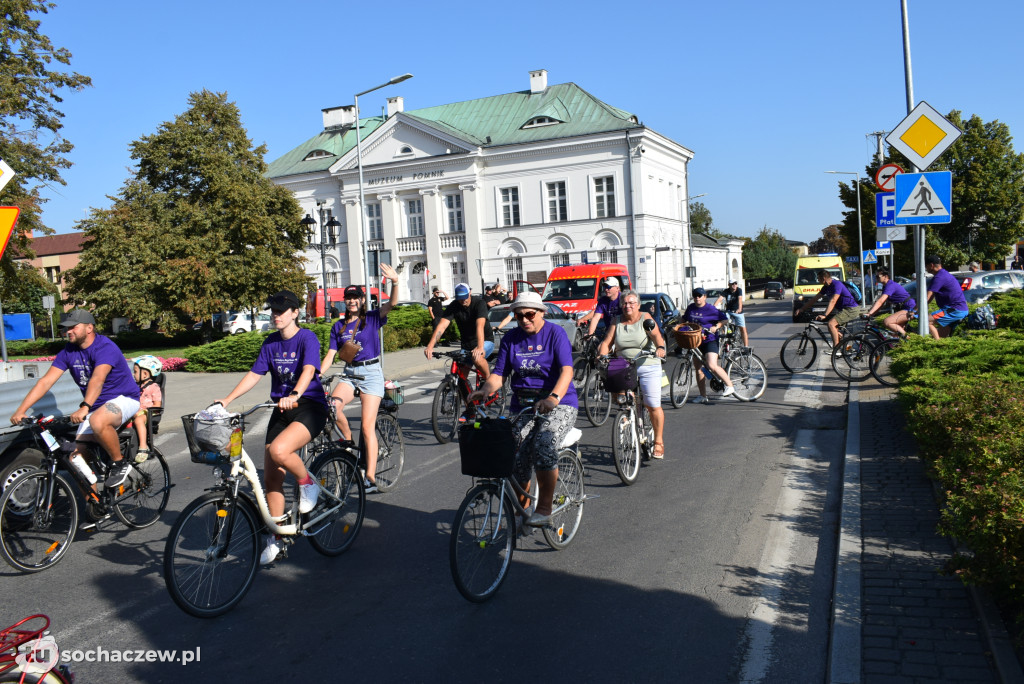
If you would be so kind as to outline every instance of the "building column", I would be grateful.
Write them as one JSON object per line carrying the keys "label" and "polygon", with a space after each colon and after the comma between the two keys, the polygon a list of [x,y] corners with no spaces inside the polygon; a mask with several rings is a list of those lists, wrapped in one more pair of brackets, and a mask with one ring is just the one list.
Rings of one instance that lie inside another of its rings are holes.
{"label": "building column", "polygon": [[382,234],[385,249],[392,249],[397,258],[398,251],[397,239],[404,236],[404,229],[401,222],[402,213],[401,200],[395,193],[381,193],[377,197],[381,204]]}
{"label": "building column", "polygon": [[339,254],[347,258],[347,266],[348,284],[359,284],[364,280],[363,274],[362,240],[360,218],[360,207],[358,198],[344,200],[343,205],[345,217],[344,224],[348,239],[347,243],[343,248],[339,245]]}
{"label": "building column", "polygon": [[423,202],[424,228],[426,252],[426,262],[432,273],[444,273],[443,269],[448,267],[442,261],[440,246],[440,235],[445,224],[442,218],[443,208],[441,204],[437,186],[418,190]]}
{"label": "building column", "polygon": [[482,263],[483,255],[482,250],[483,242],[481,231],[484,224],[480,217],[484,205],[479,183],[461,184],[458,189],[462,192],[463,214],[465,228],[466,248],[467,281],[475,290],[478,286],[483,295],[483,273],[477,263]]}

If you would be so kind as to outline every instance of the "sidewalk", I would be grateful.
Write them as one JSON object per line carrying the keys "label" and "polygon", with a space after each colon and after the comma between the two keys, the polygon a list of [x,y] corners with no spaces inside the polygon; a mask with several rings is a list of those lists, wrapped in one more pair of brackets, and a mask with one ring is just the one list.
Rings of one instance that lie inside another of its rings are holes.
{"label": "sidewalk", "polygon": [[984,592],[964,586],[958,578],[940,572],[953,553],[953,541],[936,533],[939,509],[931,479],[927,478],[894,392],[871,379],[858,385],[851,385],[840,541],[836,571],[829,681],[842,684],[884,682],[1024,682],[1024,677],[994,605]]}

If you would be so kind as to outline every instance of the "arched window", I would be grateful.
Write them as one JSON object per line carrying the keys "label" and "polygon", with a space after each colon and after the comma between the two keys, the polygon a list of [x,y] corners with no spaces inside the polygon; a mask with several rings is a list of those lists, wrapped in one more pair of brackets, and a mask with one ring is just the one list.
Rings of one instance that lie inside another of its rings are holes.
{"label": "arched window", "polygon": [[318,159],[336,156],[333,154],[325,150],[321,149],[317,149],[308,153],[304,158],[304,160],[311,160]]}
{"label": "arched window", "polygon": [[520,129],[525,129],[559,124],[561,121],[548,116],[538,116],[532,118],[522,125]]}
{"label": "arched window", "polygon": [[409,156],[413,155],[413,148],[408,145],[402,145],[395,154],[396,157],[405,156]]}

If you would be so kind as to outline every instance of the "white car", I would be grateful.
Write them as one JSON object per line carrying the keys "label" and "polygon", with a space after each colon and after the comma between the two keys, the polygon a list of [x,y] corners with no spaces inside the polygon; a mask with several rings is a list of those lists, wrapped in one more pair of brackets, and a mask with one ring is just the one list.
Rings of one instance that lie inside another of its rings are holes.
{"label": "white car", "polygon": [[[226,318],[223,329],[225,332],[233,334],[249,332],[253,329],[251,317],[249,313],[233,313]],[[264,332],[270,329],[271,325],[270,315],[263,313],[257,313],[256,330]]]}

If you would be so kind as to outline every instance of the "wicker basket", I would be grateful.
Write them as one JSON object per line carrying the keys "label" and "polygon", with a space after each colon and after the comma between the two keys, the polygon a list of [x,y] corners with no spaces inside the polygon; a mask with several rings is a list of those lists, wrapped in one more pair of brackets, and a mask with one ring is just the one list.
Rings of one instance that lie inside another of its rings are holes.
{"label": "wicker basket", "polygon": [[680,348],[691,349],[695,349],[699,347],[702,341],[703,335],[702,330],[700,325],[693,323],[682,323],[674,328],[672,331],[677,343]]}

